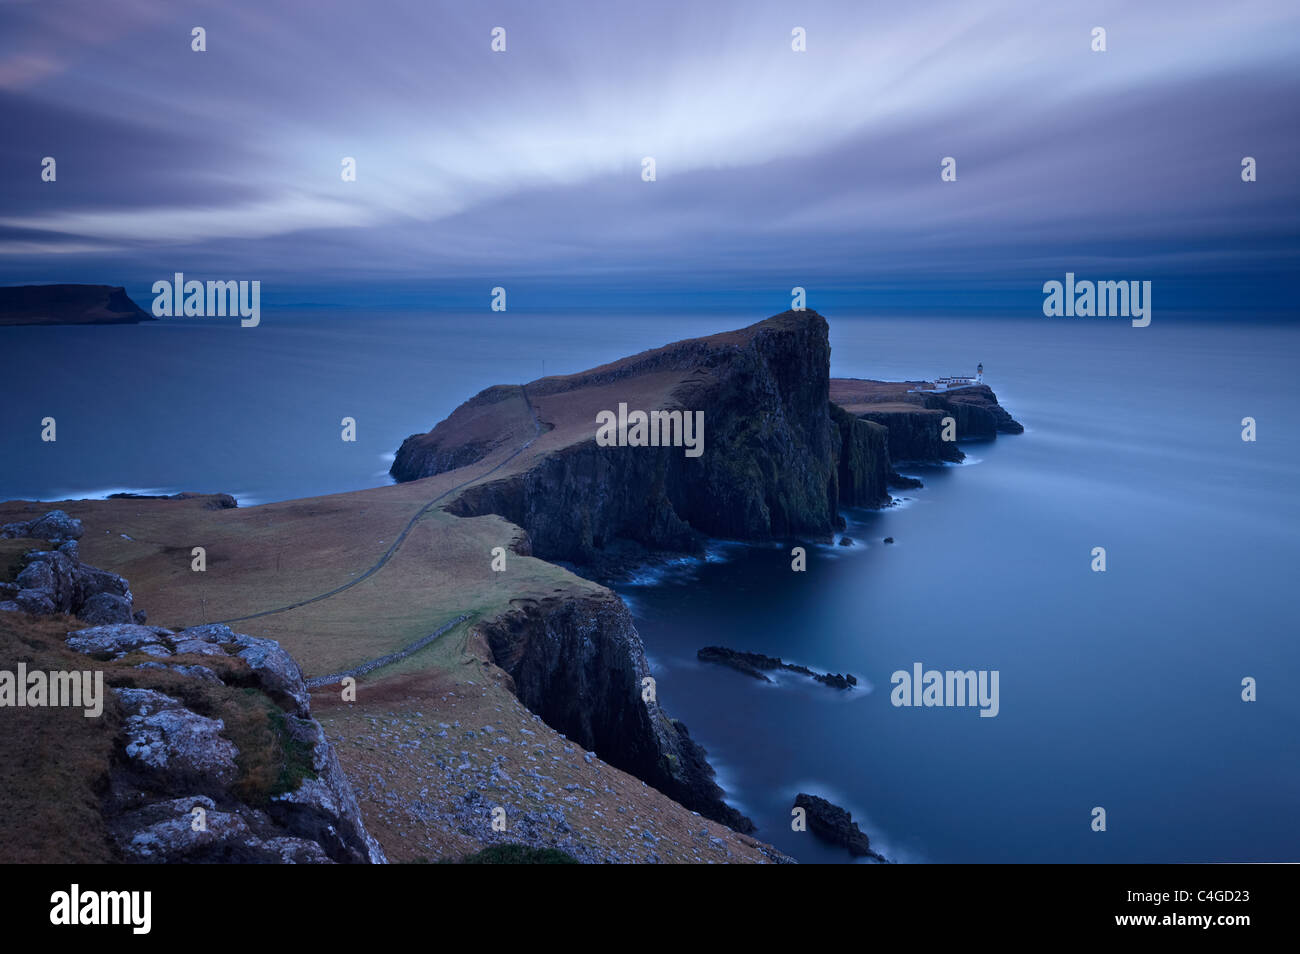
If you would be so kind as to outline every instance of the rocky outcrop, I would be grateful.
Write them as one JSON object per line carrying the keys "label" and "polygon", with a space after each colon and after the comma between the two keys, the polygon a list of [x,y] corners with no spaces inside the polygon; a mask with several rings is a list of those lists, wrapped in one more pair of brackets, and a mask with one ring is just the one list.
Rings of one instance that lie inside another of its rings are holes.
{"label": "rocky outcrop", "polygon": [[[990,386],[980,384],[938,393],[924,393],[913,389],[931,387],[929,382],[886,382],[858,379],[831,379],[830,384],[831,401],[855,417],[887,427],[888,456],[893,463],[927,463],[960,462],[966,457],[956,444],[963,441],[992,440],[1000,433],[1019,434],[1025,429],[1000,405]],[[953,441],[943,441],[943,420],[949,416],[953,419]],[[893,487],[901,484],[891,481]]]}
{"label": "rocky outcrop", "polygon": [[704,750],[692,739],[684,725],[668,717],[655,700],[645,701],[650,674],[641,641],[626,607],[612,592],[600,591],[589,596],[516,602],[510,612],[479,625],[497,665],[510,675],[518,698],[553,728],[598,755],[607,762],[638,777],[686,807],[743,833],[754,831],[753,822],[726,804]]}
{"label": "rocky outcrop", "polygon": [[[74,615],[86,622],[101,624],[143,622],[146,614],[134,609],[132,595],[126,580],[120,576],[80,562],[76,540],[71,539],[56,550],[37,550],[28,552],[23,559],[25,564],[12,583],[0,583],[0,611],[23,611],[35,616],[45,616],[60,613]],[[75,531],[80,535],[79,522]]]}
{"label": "rocky outcrop", "polygon": [[157,320],[151,315],[131,300],[122,286],[78,284],[38,285],[0,287],[0,326],[34,324],[121,324]]}
{"label": "rocky outcrop", "polygon": [[724,665],[765,682],[773,681],[764,673],[769,671],[782,670],[807,676],[825,685],[838,689],[850,689],[857,685],[856,677],[850,674],[818,673],[805,666],[785,662],[780,658],[758,653],[733,650],[725,647],[711,646],[698,651],[697,658],[702,661]]}
{"label": "rocky outcrop", "polygon": [[905,409],[873,410],[863,412],[861,418],[886,428],[890,459],[900,464],[917,463],[962,462],[966,454],[953,442],[942,440],[943,418],[949,416],[942,410],[917,406]]}
{"label": "rocky outcrop", "polygon": [[[124,860],[138,862],[319,863],[384,863],[384,853],[365,829],[355,796],[319,723],[311,717],[309,697],[298,666],[276,642],[236,633],[220,623],[175,632],[145,625],[114,624],[74,631],[67,637],[67,647],[103,661],[123,661],[146,673],[165,671],[171,678],[168,690],[120,685],[112,688],[121,720],[102,804],[109,836]],[[242,785],[246,761],[267,757],[239,751],[223,719],[204,709],[213,705],[212,688],[223,685],[240,694],[255,693],[274,703],[268,717],[281,766],[279,782],[256,798]]]}
{"label": "rocky outcrop", "polygon": [[852,819],[849,812],[818,796],[799,793],[794,802],[794,807],[804,809],[809,830],[819,837],[833,844],[845,847],[854,857],[871,857],[879,861],[887,860],[871,848],[869,838]]}
{"label": "rocky outcrop", "polygon": [[[467,488],[447,509],[460,516],[498,514],[528,530],[536,556],[585,564],[598,563],[602,550],[623,539],[653,550],[697,551],[704,536],[757,540],[804,536],[828,538],[840,524],[838,506],[843,502],[876,506],[887,500],[882,434],[833,416],[827,400],[830,350],[826,320],[814,312],[788,312],[737,332],[681,342],[577,375],[535,381],[523,389],[543,410],[543,421],[561,417],[596,393],[613,409],[622,400],[635,409],[704,411],[705,443],[702,456],[688,457],[681,447],[598,447],[593,416],[579,412],[571,441],[537,458],[524,471]],[[480,459],[493,445],[486,439],[492,414],[515,410],[518,389],[492,388],[466,403],[428,434],[409,437],[397,454],[391,473],[401,481],[427,476]],[[668,394],[647,407],[637,395],[663,392]]]}
{"label": "rocky outcrop", "polygon": [[56,546],[80,539],[84,533],[81,521],[71,517],[63,510],[52,510],[30,521],[7,524],[0,528],[0,539],[28,538],[47,541]]}
{"label": "rocky outcrop", "polygon": [[829,411],[839,437],[836,458],[837,500],[843,506],[881,507],[892,501],[887,489],[898,476],[893,472],[887,441],[889,432],[882,426],[869,420],[856,417],[837,405],[829,404]]}

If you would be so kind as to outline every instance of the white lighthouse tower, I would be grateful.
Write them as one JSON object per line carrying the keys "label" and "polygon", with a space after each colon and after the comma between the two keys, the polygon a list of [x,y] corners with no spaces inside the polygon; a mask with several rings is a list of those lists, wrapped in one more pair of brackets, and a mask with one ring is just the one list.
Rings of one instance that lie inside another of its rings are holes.
{"label": "white lighthouse tower", "polygon": [[981,361],[977,368],[976,383],[982,384],[983,366]]}

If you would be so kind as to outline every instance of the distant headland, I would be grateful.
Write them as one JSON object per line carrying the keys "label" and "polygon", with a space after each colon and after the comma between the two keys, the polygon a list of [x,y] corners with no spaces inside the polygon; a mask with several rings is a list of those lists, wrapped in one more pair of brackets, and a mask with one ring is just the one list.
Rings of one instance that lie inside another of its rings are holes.
{"label": "distant headland", "polygon": [[131,324],[157,320],[133,302],[121,286],[82,284],[50,284],[0,287],[0,326],[45,325]]}

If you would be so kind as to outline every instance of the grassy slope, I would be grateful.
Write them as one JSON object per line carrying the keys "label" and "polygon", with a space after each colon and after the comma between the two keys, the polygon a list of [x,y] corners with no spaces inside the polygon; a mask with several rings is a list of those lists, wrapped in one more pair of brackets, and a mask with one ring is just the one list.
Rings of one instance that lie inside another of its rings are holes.
{"label": "grassy slope", "polygon": [[[493,764],[516,778],[543,765],[555,788],[576,785],[596,793],[577,807],[556,802],[544,808],[561,812],[595,849],[624,853],[645,847],[641,831],[657,833],[656,855],[663,861],[761,860],[757,842],[694,815],[635,779],[594,759],[537,720],[516,698],[472,625],[507,609],[513,600],[595,592],[597,586],[543,561],[508,553],[506,573],[491,572],[491,548],[513,543],[519,529],[496,517],[457,519],[435,508],[420,518],[397,553],[377,574],[328,600],[231,625],[238,631],[279,640],[298,659],[308,677],[330,673],[404,647],[463,612],[473,617],[413,656],[361,678],[356,703],[343,703],[332,686],[313,692],[313,709],[324,724],[358,793],[366,821],[392,860],[458,858],[483,848],[483,831],[431,820],[410,808],[416,801],[451,807],[469,783],[515,815],[540,807],[514,790],[493,791]],[[484,461],[448,475],[372,490],[231,510],[207,509],[208,499],[0,503],[0,523],[24,520],[57,506],[84,521],[81,559],[125,576],[151,624],[176,627],[227,618],[295,602],[354,580],[382,556],[403,529],[433,498],[496,465],[512,448],[502,447]],[[85,789],[72,784],[52,811],[56,819],[73,820]],[[474,736],[487,723],[516,745],[486,749]],[[456,784],[434,766],[449,759],[470,766]],[[87,748],[72,775],[82,779],[104,756]],[[207,547],[207,572],[191,571],[191,547]],[[31,774],[48,797],[51,778],[40,771]],[[41,624],[59,636],[77,624]],[[444,737],[430,730],[460,722]],[[15,807],[26,816],[31,804]]]}
{"label": "grassy slope", "polygon": [[236,688],[251,678],[246,662],[237,658],[183,655],[172,657],[177,663],[205,665],[215,670],[230,683],[229,687],[185,678],[173,673],[132,668],[152,657],[137,652],[117,661],[99,661],[66,648],[64,640],[71,625],[61,617],[36,620],[14,613],[0,613],[0,660],[12,672],[21,661],[32,671],[104,671],[104,712],[99,718],[86,718],[79,707],[0,708],[0,862],[88,863],[115,860],[99,811],[99,797],[105,785],[115,735],[122,721],[111,686],[153,689],[178,698],[197,713],[224,721],[224,735],[239,748],[239,776],[233,790],[251,804],[259,804],[272,794],[291,789],[312,769],[296,754],[282,727],[280,708],[262,693]]}

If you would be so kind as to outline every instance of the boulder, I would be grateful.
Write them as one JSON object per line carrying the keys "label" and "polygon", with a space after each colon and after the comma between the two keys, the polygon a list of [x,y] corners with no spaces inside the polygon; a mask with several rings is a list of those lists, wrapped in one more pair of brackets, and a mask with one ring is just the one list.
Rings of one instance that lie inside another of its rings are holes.
{"label": "boulder", "polygon": [[81,521],[71,517],[63,510],[53,510],[31,521],[7,524],[0,528],[0,537],[9,538],[29,538],[49,541],[56,545],[79,539],[84,533]]}
{"label": "boulder", "polygon": [[259,677],[266,692],[283,705],[287,704],[297,715],[306,715],[310,708],[310,696],[298,664],[276,641],[237,634],[234,641],[241,647],[237,655],[246,661]]}
{"label": "boulder", "polygon": [[871,848],[868,837],[851,818],[851,814],[842,808],[818,796],[799,792],[794,802],[794,806],[805,810],[809,830],[824,840],[847,848],[852,856],[859,857],[872,857],[885,860]]}
{"label": "boulder", "polygon": [[118,623],[98,626],[71,632],[66,641],[68,646],[75,651],[93,655],[102,654],[122,655],[149,644],[157,644],[161,640],[170,641],[171,635],[166,629],[130,623]]}
{"label": "boulder", "polygon": [[127,740],[124,751],[127,757],[138,765],[197,791],[216,793],[224,792],[238,777],[239,771],[235,761],[239,750],[221,735],[225,725],[221,720],[204,717],[186,708],[179,700],[152,690],[115,688],[114,692],[122,703],[125,715],[123,731]]}
{"label": "boulder", "polygon": [[83,621],[96,624],[133,623],[133,613],[131,603],[123,597],[114,594],[101,592],[94,595],[84,603],[78,614]]}

